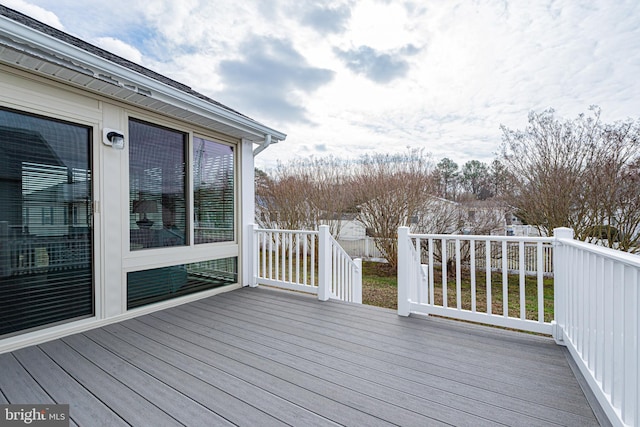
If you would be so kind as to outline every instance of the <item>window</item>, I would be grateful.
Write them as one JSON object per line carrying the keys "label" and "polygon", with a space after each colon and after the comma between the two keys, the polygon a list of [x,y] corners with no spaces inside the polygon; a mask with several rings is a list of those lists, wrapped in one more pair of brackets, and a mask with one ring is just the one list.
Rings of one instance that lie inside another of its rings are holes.
{"label": "window", "polygon": [[[93,315],[92,226],[91,213],[91,128],[8,110],[0,109],[0,195],[3,205],[0,211],[0,336],[56,323]],[[77,221],[70,225],[65,222],[65,215],[75,215]]]}
{"label": "window", "polygon": [[130,309],[148,304],[198,292],[237,282],[237,257],[226,258],[166,267],[127,273],[127,308]]}
{"label": "window", "polygon": [[41,210],[41,225],[52,225],[54,224],[53,219],[53,209],[52,205],[47,207],[42,207]]}
{"label": "window", "polygon": [[186,168],[187,134],[133,119],[129,121],[130,185],[130,199],[129,203],[130,223],[130,244],[131,250],[162,247],[187,245],[186,184]]}
{"label": "window", "polygon": [[[233,242],[235,238],[235,166],[234,150],[232,146],[200,137],[193,137],[191,151],[189,144],[189,134],[135,119],[129,119],[129,209],[130,249],[134,251],[152,248],[185,246],[217,242]],[[188,264],[183,262],[176,265],[127,273],[127,305],[128,309],[220,286],[237,282],[237,257]],[[192,173],[193,189],[188,191],[189,174]],[[193,157],[188,159],[188,152],[193,152]],[[193,212],[189,208],[191,199],[193,204]],[[193,230],[193,242],[188,240]]]}
{"label": "window", "polygon": [[234,240],[234,219],[235,215],[234,202],[234,161],[233,148],[223,144],[195,137],[193,154],[194,176],[194,236],[196,244]]}

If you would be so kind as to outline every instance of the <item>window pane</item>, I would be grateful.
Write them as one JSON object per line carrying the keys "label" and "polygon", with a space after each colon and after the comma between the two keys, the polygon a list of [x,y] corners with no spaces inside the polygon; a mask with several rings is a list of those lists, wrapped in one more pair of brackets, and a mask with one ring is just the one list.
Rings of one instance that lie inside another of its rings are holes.
{"label": "window pane", "polygon": [[195,137],[194,142],[193,158],[194,170],[194,205],[195,243],[204,243],[234,240],[234,159],[232,147],[219,143]]}
{"label": "window pane", "polygon": [[130,177],[130,201],[129,205],[130,221],[130,238],[131,250],[160,247],[186,245],[187,226],[186,219],[186,193],[185,166],[187,138],[186,134],[135,120],[130,120],[129,127]]}
{"label": "window pane", "polygon": [[224,285],[237,283],[237,257],[227,258],[147,270],[127,273],[127,280],[128,284],[127,289],[128,301],[127,305],[129,309],[160,301],[209,289]]}
{"label": "window pane", "polygon": [[[92,234],[91,215],[91,185],[90,142],[91,128],[0,109],[0,198],[2,205],[0,212],[0,336],[93,314]],[[68,218],[75,218],[71,224]]]}

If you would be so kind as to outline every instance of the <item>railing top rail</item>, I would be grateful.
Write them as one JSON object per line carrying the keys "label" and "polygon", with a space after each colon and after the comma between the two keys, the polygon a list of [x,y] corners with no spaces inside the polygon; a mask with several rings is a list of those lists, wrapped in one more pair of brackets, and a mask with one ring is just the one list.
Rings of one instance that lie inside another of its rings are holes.
{"label": "railing top rail", "polygon": [[314,235],[318,235],[318,231],[306,230],[296,230],[274,229],[264,229],[258,228],[254,230],[257,232],[275,232],[282,233],[299,234]]}
{"label": "railing top rail", "polygon": [[640,269],[640,255],[637,255],[626,252],[597,245],[577,240],[561,238],[557,240],[563,245],[565,245],[580,249],[597,255],[635,267]]}
{"label": "railing top rail", "polygon": [[522,242],[535,242],[552,243],[555,237],[513,236],[487,235],[466,235],[444,234],[418,234],[410,233],[409,238],[431,239],[464,240],[472,240],[485,241],[490,240],[495,241]]}
{"label": "railing top rail", "polygon": [[346,251],[333,236],[330,236],[330,241],[331,239],[332,244],[341,255],[351,261],[351,263],[354,263],[354,261],[351,257]]}

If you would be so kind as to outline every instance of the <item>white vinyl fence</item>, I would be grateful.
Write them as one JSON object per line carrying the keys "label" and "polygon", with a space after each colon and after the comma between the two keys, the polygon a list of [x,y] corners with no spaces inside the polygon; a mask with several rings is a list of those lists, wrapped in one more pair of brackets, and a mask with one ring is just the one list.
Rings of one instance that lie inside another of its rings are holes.
{"label": "white vinyl fence", "polygon": [[367,237],[360,239],[339,239],[338,243],[351,257],[374,261],[384,261],[384,256],[376,246],[373,238],[369,237]]}
{"label": "white vinyl fence", "polygon": [[362,303],[362,259],[352,259],[330,234],[328,226],[320,226],[319,231],[284,230],[260,229],[252,224],[254,261],[253,268],[254,276],[253,285],[263,284],[301,292],[316,294],[321,301],[331,298],[358,303]]}

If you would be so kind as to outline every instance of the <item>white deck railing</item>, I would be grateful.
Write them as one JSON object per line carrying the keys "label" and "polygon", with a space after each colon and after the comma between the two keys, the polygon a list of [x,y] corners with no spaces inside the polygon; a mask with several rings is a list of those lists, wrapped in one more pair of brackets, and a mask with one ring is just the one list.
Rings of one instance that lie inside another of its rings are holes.
{"label": "white deck railing", "polygon": [[[613,425],[626,426],[640,425],[640,263],[640,257],[573,240],[573,232],[569,229],[556,229],[553,238],[485,236],[427,235],[410,234],[408,228],[399,228],[398,256],[398,313],[405,316],[411,313],[431,314],[542,333],[552,334],[557,343],[566,346]],[[553,257],[553,319],[545,319],[545,281],[549,282],[550,257]],[[535,313],[527,312],[526,292],[534,284],[535,291]],[[509,311],[509,296],[515,297],[515,310]],[[536,278],[533,284],[527,286],[527,274],[533,274]],[[496,311],[492,307],[497,297],[500,301]],[[496,260],[500,261],[501,267],[495,271]],[[470,295],[470,301],[462,300],[463,295]],[[463,280],[469,289],[462,292]],[[535,246],[535,257],[528,248]],[[515,255],[518,261],[516,266],[512,263]],[[500,285],[495,289],[495,278]]]}
{"label": "white deck railing", "polygon": [[358,303],[362,303],[362,264],[360,259],[351,259],[330,234],[328,226],[320,226],[319,231],[260,229],[252,224],[251,229],[254,236],[253,243],[253,286],[261,284],[314,294],[321,300],[332,298]]}
{"label": "white deck railing", "polygon": [[636,426],[640,424],[640,279],[640,256],[634,255],[574,240],[569,229],[565,236],[558,236],[556,253],[556,288],[555,316],[558,326],[555,338],[558,343],[566,345],[607,415],[614,425]]}
{"label": "white deck railing", "polygon": [[[545,277],[549,260],[552,238],[530,237],[409,234],[408,228],[404,227],[399,230],[398,258],[399,262],[398,270],[399,296],[398,309],[400,314],[407,315],[411,312],[425,314],[434,314],[499,326],[521,329],[534,332],[551,334],[552,328],[550,321],[545,321],[544,296]],[[535,286],[536,303],[535,310],[527,312],[526,293],[531,286]],[[463,273],[469,285],[469,292],[463,292]],[[515,298],[515,304],[511,304],[518,312],[509,311],[510,298]],[[400,283],[408,284],[407,291],[400,295],[401,289]],[[534,284],[526,276],[535,275]],[[463,295],[470,295],[470,299],[463,300]],[[509,285],[510,277],[512,282],[517,281],[515,285]],[[517,294],[512,291],[517,286]]]}

